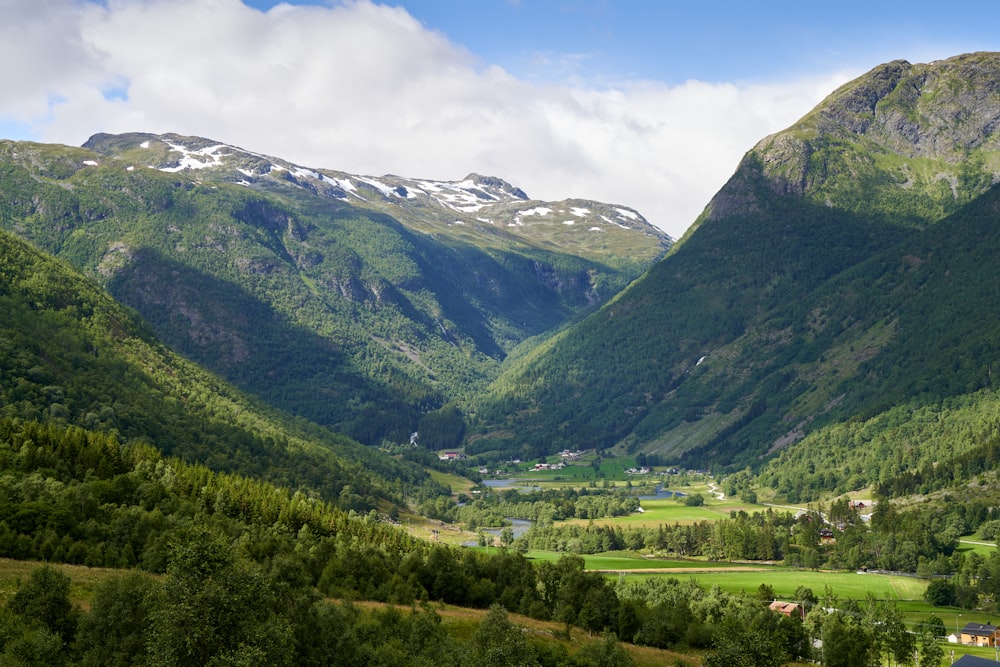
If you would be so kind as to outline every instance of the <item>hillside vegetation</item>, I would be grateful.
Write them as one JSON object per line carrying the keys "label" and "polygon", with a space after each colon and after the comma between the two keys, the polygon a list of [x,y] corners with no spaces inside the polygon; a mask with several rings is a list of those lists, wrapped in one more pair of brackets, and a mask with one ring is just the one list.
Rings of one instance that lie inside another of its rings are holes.
{"label": "hillside vegetation", "polygon": [[[636,216],[632,226],[598,220],[576,226],[533,215],[518,235],[453,208],[422,217],[424,228],[399,221],[416,219],[429,202],[383,193],[367,181],[357,180],[357,196],[344,199],[328,184],[349,182],[226,147],[225,159],[205,149],[221,148],[202,139],[145,135],[99,136],[87,145],[96,150],[13,142],[0,143],[0,225],[60,257],[101,282],[121,302],[135,309],[167,345],[268,403],[371,444],[408,441],[424,414],[471,396],[495,376],[504,357],[524,339],[549,331],[618,291],[661,252],[667,238]],[[539,202],[522,202],[524,210],[539,211]],[[604,243],[576,243],[580,237],[605,239]],[[601,218],[589,209],[575,207],[577,214]],[[401,201],[391,210],[375,199]]]}
{"label": "hillside vegetation", "polygon": [[[598,311],[506,366],[503,373],[477,401],[469,437],[471,451],[541,453],[579,445],[640,451],[693,467],[755,468],[785,448],[789,457],[811,457],[808,433],[854,432],[854,423],[885,415],[870,428],[925,405],[976,402],[979,391],[993,388],[998,305],[991,258],[997,251],[995,182],[1000,176],[1000,137],[991,121],[1000,111],[995,91],[1000,80],[1000,54],[972,54],[925,65],[896,62],[880,67],[841,88],[793,127],[760,141],[669,255]],[[858,472],[854,461],[847,476],[864,486],[875,471]],[[974,440],[951,443],[952,450],[972,448]]]}
{"label": "hillside vegetation", "polygon": [[107,433],[125,442],[145,442],[163,452],[216,469],[238,472],[296,487],[301,485],[358,510],[372,509],[383,499],[399,498],[400,484],[436,486],[424,472],[316,426],[290,418],[243,395],[225,383],[170,351],[133,312],[124,308],[72,268],[45,255],[7,233],[0,230],[0,306],[4,316],[0,321],[0,417],[70,425]]}

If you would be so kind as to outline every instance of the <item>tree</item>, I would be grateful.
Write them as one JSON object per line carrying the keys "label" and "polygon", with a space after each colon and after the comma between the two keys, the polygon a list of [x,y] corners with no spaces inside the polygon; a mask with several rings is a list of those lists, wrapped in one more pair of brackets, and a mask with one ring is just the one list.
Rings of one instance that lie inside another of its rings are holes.
{"label": "tree", "polygon": [[151,616],[150,665],[200,664],[252,664],[289,665],[293,656],[293,635],[287,619],[277,614],[277,599],[267,579],[257,566],[237,557],[229,542],[207,530],[200,530],[175,543],[166,581]]}
{"label": "tree", "polygon": [[806,613],[812,610],[813,606],[818,602],[818,598],[814,593],[811,588],[801,585],[795,590],[795,598],[802,606]]}
{"label": "tree", "polygon": [[904,662],[908,661],[913,654],[915,647],[915,641],[913,635],[909,633],[905,625],[901,614],[894,604],[889,602],[875,599],[873,595],[869,593],[866,603],[864,618],[873,641],[874,649],[879,655],[884,654],[889,661]]}
{"label": "tree", "polygon": [[938,643],[936,637],[931,630],[926,630],[922,633],[919,645],[919,651],[917,663],[917,667],[939,667],[944,657],[944,651]]}
{"label": "tree", "polygon": [[787,660],[788,656],[781,646],[777,636],[753,623],[738,625],[729,623],[725,629],[717,634],[714,650],[705,656],[705,667],[781,667]]}
{"label": "tree", "polygon": [[604,635],[603,641],[590,643],[580,649],[574,657],[576,662],[583,662],[587,665],[595,667],[634,667],[635,663],[631,657],[614,635],[609,633]]}
{"label": "tree", "polygon": [[57,634],[43,627],[36,621],[29,621],[17,615],[7,607],[0,609],[0,665],[16,665],[20,667],[57,667],[66,663],[63,639]]}
{"label": "tree", "polygon": [[28,621],[37,621],[48,630],[61,637],[64,642],[69,643],[74,637],[80,611],[72,605],[69,598],[70,577],[50,565],[44,565],[33,570],[27,583],[19,588],[9,603],[10,609]]}
{"label": "tree", "polygon": [[687,506],[701,506],[705,504],[705,499],[703,495],[699,493],[693,493],[683,497],[683,504]]}
{"label": "tree", "polygon": [[756,599],[761,601],[770,602],[776,599],[775,593],[773,587],[770,585],[765,583],[761,583],[756,592]]}
{"label": "tree", "polygon": [[147,647],[151,608],[159,591],[159,584],[148,575],[134,572],[107,580],[97,587],[89,612],[82,617],[79,628],[78,640],[84,666],[126,667],[147,662]]}
{"label": "tree", "polygon": [[955,602],[956,588],[954,583],[948,580],[938,578],[931,581],[925,590],[924,595],[925,600],[935,606],[954,606]]}
{"label": "tree", "polygon": [[924,625],[925,630],[931,633],[932,636],[937,637],[943,637],[946,635],[946,631],[944,623],[942,619],[936,616],[930,616],[925,620]]}
{"label": "tree", "polygon": [[822,664],[826,667],[857,667],[868,665],[874,649],[872,639],[866,629],[855,621],[853,617],[849,617],[839,612],[834,612],[824,619],[821,633],[822,649]]}
{"label": "tree", "polygon": [[536,667],[538,662],[534,652],[526,640],[521,629],[511,623],[502,607],[494,605],[490,609],[472,639],[468,664],[472,664],[483,667]]}

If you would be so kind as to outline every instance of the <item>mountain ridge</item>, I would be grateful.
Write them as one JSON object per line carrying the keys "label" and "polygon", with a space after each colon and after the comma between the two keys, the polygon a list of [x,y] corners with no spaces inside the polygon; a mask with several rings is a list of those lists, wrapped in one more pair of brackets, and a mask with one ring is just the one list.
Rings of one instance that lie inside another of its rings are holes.
{"label": "mountain ridge", "polygon": [[[418,207],[384,182],[349,181],[366,199],[347,196],[346,179],[273,160],[210,140],[166,135],[97,135],[88,145],[104,151],[15,142],[0,142],[0,224],[102,281],[121,302],[137,310],[171,347],[270,403],[372,445],[408,441],[425,414],[466,398],[497,374],[501,360],[518,344],[559,326],[616,293],[662,253],[667,238],[634,213],[636,228],[602,221],[599,233],[584,227],[603,213],[566,211],[521,199],[521,192],[500,179],[473,176],[466,185],[480,194],[454,189],[467,203],[476,196],[508,215],[521,215],[523,225],[487,224],[475,219],[484,209],[464,213],[425,196]],[[337,192],[331,182],[346,184]]]}
{"label": "mountain ridge", "polygon": [[[947,310],[946,305],[914,300],[919,291],[919,266],[931,264],[919,238],[953,216],[968,217],[978,201],[994,197],[1000,162],[1000,97],[976,90],[978,80],[1000,81],[1000,54],[975,53],[920,66],[898,61],[881,66],[842,87],[790,128],[761,140],[745,157],[696,222],[663,259],[602,308],[568,330],[540,354],[507,368],[478,406],[472,437],[476,451],[543,450],[583,444],[656,454],[692,467],[757,465],[830,423],[888,404],[851,398],[881,393],[907,402],[928,385],[942,398],[983,387],[977,369],[914,361],[924,341],[916,330],[896,326],[895,309],[920,307],[926,320],[938,323],[943,341],[968,323],[971,310],[993,322],[986,307]],[[949,359],[971,345],[990,346],[965,332],[949,352],[943,347],[936,354]],[[906,278],[887,299],[877,291],[895,271]],[[967,242],[963,226],[953,226],[955,253]],[[961,128],[948,131],[949,120],[965,112],[969,117]],[[904,153],[892,151],[907,135],[917,139]],[[886,312],[878,319],[865,313],[875,303]],[[558,372],[570,379],[563,387],[550,381]],[[942,377],[920,379],[920,367]],[[863,277],[851,283],[837,280],[852,273]],[[918,132],[901,120],[913,117]],[[832,285],[847,285],[849,292],[837,292]],[[869,378],[876,389],[863,390]]]}
{"label": "mountain ridge", "polygon": [[[330,169],[300,166],[288,161],[200,137],[190,137],[173,134],[128,133],[116,135],[96,134],[83,144],[84,148],[109,156],[144,162],[150,168],[169,173],[215,171],[223,172],[225,180],[250,187],[283,184],[304,188],[324,197],[391,212],[395,215],[405,214],[404,202],[436,208],[428,221],[448,226],[479,223],[515,232],[533,223],[555,222],[571,227],[588,225],[587,231],[602,231],[609,226],[632,230],[660,240],[664,251],[672,241],[669,236],[652,225],[637,211],[626,206],[572,198],[550,203],[532,199],[520,188],[499,177],[471,173],[459,181],[411,178],[390,174],[377,177],[357,175]],[[586,205],[598,209],[595,214]]]}

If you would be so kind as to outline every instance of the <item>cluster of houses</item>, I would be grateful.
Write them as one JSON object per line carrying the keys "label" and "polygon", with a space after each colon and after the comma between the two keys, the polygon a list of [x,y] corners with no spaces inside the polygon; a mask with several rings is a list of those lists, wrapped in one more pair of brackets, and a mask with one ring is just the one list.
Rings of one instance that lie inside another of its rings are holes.
{"label": "cluster of houses", "polygon": [[[1000,627],[987,623],[981,623],[969,622],[961,631],[948,636],[948,642],[955,644],[984,647],[1000,648]],[[805,614],[804,608],[797,603],[775,600],[768,606],[771,610],[789,617],[804,618]],[[997,662],[969,655],[962,656],[959,660],[954,661],[954,651],[952,657],[952,667],[986,667],[990,665],[996,667]]]}
{"label": "cluster of houses", "polygon": [[[965,625],[960,632],[949,635],[947,640],[951,643],[984,647],[1000,648],[1000,628],[989,623],[980,623],[970,622]],[[952,667],[987,667],[991,665],[995,667],[999,663],[995,661],[970,655],[964,655],[952,663]],[[954,661],[954,650],[951,657]]]}
{"label": "cluster of houses", "polygon": [[965,625],[959,633],[952,634],[948,636],[949,643],[960,643],[960,644],[986,647],[996,647],[1000,646],[1000,627],[987,623],[980,623],[970,622]]}

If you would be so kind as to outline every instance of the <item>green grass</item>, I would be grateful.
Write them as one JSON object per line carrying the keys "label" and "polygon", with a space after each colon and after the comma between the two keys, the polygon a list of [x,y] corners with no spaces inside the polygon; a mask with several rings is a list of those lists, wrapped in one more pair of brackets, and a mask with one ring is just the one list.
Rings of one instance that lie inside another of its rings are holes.
{"label": "green grass", "polygon": [[996,551],[996,543],[987,540],[983,540],[974,535],[960,537],[960,545],[958,548],[959,551],[967,553],[977,553],[983,556],[986,556]]}
{"label": "green grass", "polygon": [[[765,507],[728,499],[721,501],[708,497],[707,492],[686,489],[685,492],[701,492],[705,497],[705,504],[701,506],[688,506],[674,499],[641,500],[643,512],[620,517],[612,517],[592,520],[595,525],[620,525],[624,527],[655,527],[661,524],[690,524],[702,521],[716,521],[729,517],[730,512],[744,510],[751,513],[765,510]],[[589,524],[590,519],[576,519],[565,523]]]}
{"label": "green grass", "polygon": [[[104,568],[94,568],[78,565],[54,563],[51,566],[69,576],[71,580],[69,595],[72,602],[86,607],[93,596],[94,591],[99,584],[113,577],[122,575],[127,571]],[[6,602],[12,597],[21,585],[30,579],[32,571],[45,565],[41,562],[0,558],[0,602]]]}
{"label": "green grass", "polygon": [[[645,558],[635,552],[617,551],[600,554],[590,554],[582,555],[587,570],[613,571],[658,570],[668,570],[672,571],[688,569],[723,568],[740,567],[736,564],[726,563],[715,563],[704,561],[685,559],[655,559]],[[526,558],[538,562],[553,562],[568,554],[558,552],[530,550],[524,553]]]}
{"label": "green grass", "polygon": [[[795,591],[800,585],[811,588],[816,595],[822,595],[828,586],[841,599],[864,600],[870,592],[878,599],[901,600],[921,600],[927,582],[920,579],[895,575],[861,574],[845,572],[813,571],[779,567],[762,566],[754,569],[730,568],[724,571],[708,571],[694,572],[681,569],[669,571],[670,576],[693,579],[706,588],[717,584],[723,590],[734,593],[744,592],[753,593],[762,584],[770,585],[778,598],[793,599]],[[646,578],[653,575],[645,573],[626,575],[631,578]]]}
{"label": "green grass", "polygon": [[475,483],[468,479],[459,475],[453,473],[449,473],[426,467],[424,469],[432,478],[436,482],[442,485],[450,488],[453,494],[466,493],[470,493]]}

